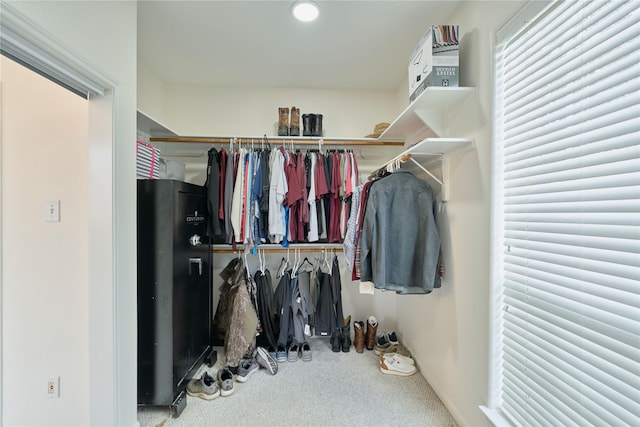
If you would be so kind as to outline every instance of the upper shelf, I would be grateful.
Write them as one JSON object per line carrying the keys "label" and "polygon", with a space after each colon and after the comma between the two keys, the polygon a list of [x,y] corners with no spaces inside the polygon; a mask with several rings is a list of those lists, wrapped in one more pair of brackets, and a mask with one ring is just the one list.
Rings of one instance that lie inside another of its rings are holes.
{"label": "upper shelf", "polygon": [[404,140],[406,144],[410,145],[427,138],[435,138],[446,136],[446,113],[452,111],[460,106],[474,93],[475,89],[471,87],[428,87],[418,96],[380,136],[380,140]]}
{"label": "upper shelf", "polygon": [[178,135],[174,132],[166,127],[162,125],[157,121],[139,110],[137,112],[137,129],[151,136],[158,137],[177,137]]}

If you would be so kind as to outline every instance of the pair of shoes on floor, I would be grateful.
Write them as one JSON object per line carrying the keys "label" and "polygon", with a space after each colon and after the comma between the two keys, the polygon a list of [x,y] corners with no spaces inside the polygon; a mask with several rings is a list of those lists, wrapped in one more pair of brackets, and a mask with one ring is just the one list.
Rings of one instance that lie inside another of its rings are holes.
{"label": "pair of shoes on floor", "polygon": [[408,376],[412,375],[417,371],[414,360],[410,357],[396,353],[384,353],[380,355],[380,371],[384,374],[403,376]]}
{"label": "pair of shoes on floor", "polygon": [[411,355],[408,349],[400,344],[391,344],[384,347],[374,349],[375,354],[379,355],[395,353],[395,354],[399,354],[406,357],[410,357]]}
{"label": "pair of shoes on floor", "polygon": [[238,368],[236,379],[239,382],[243,383],[247,381],[252,374],[258,371],[260,367],[258,363],[253,357],[249,359],[241,359]]}
{"label": "pair of shoes on floor", "polygon": [[212,400],[220,396],[221,392],[215,379],[209,375],[209,374],[206,370],[200,378],[193,378],[187,385],[186,390],[188,395],[201,398],[205,400]]}
{"label": "pair of shoes on floor", "polygon": [[[389,332],[378,335],[374,349],[375,354],[379,355],[382,353],[394,352],[404,354],[402,350],[395,351],[399,348],[402,349],[402,346],[400,344],[394,331]],[[407,356],[410,354],[406,354]]]}
{"label": "pair of shoes on floor", "polygon": [[395,331],[392,331],[388,332],[382,332],[377,334],[376,339],[376,346],[381,346],[385,345],[389,343],[393,344],[397,344],[399,343]]}
{"label": "pair of shoes on floor", "polygon": [[260,368],[266,369],[271,375],[275,375],[278,371],[278,364],[276,360],[266,349],[262,347],[258,347],[256,351],[255,359]]}
{"label": "pair of shoes on floor", "polygon": [[289,362],[293,362],[297,361],[300,356],[303,361],[312,361],[312,352],[309,344],[306,341],[301,343],[295,343],[297,342],[292,343],[288,350],[287,359]]}

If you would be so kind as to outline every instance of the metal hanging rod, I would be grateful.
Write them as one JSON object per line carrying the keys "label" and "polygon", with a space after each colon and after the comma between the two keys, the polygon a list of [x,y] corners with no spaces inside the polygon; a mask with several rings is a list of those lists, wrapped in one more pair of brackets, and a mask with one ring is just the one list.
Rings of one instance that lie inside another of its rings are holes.
{"label": "metal hanging rod", "polygon": [[[268,244],[259,245],[257,248],[262,252],[267,253],[284,253],[289,250],[307,253],[314,252],[330,251],[337,252],[343,252],[343,248],[342,244],[325,244],[325,245],[314,243],[307,243],[293,244],[286,248],[279,245],[272,246]],[[235,250],[229,245],[219,245],[213,244],[211,251],[213,253],[237,253],[244,252],[244,247],[240,244]],[[250,248],[248,253],[251,253]]]}
{"label": "metal hanging rod", "polygon": [[150,137],[150,142],[192,143],[215,144],[213,143],[228,144],[233,140],[242,142],[243,144],[252,140],[256,143],[265,142],[272,144],[292,143],[295,145],[317,145],[320,143],[323,145],[337,145],[342,146],[346,145],[357,146],[404,146],[404,141],[394,140],[380,140],[369,138],[328,138],[282,137],[267,137],[266,141],[264,137]]}

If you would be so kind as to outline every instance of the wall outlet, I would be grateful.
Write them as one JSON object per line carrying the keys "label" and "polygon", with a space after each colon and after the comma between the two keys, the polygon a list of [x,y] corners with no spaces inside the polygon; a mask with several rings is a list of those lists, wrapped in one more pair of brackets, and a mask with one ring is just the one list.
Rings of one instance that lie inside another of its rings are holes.
{"label": "wall outlet", "polygon": [[60,397],[59,385],[60,383],[60,377],[58,376],[56,377],[52,377],[48,378],[47,385],[47,396],[50,398],[56,398]]}

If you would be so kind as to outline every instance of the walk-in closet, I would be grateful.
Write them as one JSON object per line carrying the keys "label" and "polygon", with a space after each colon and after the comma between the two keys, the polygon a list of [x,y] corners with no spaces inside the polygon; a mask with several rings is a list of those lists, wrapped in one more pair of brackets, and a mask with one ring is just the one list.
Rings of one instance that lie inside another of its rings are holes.
{"label": "walk-in closet", "polygon": [[[42,1],[0,0],[0,134],[0,315],[0,424],[10,426],[349,426],[640,425],[639,391],[638,160],[639,79],[637,61],[640,20],[636,2],[623,0],[269,1]],[[299,21],[292,13],[299,4],[319,11]]]}

